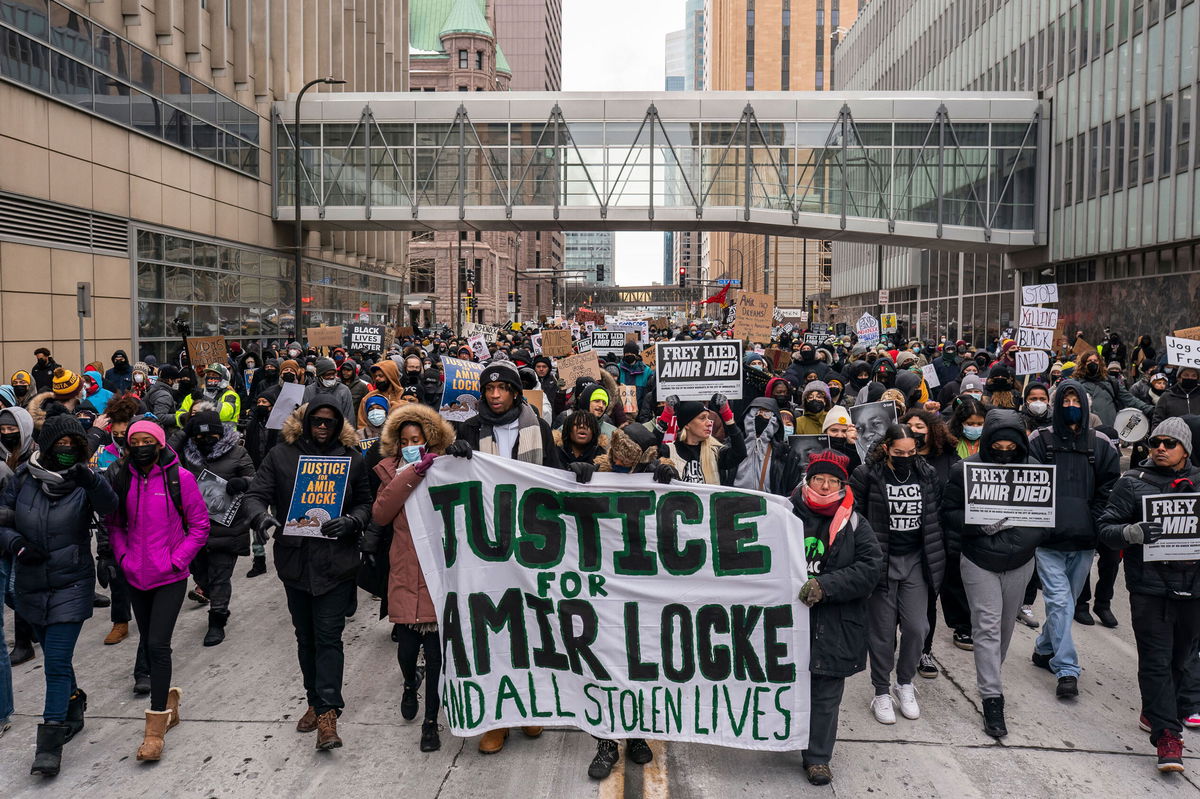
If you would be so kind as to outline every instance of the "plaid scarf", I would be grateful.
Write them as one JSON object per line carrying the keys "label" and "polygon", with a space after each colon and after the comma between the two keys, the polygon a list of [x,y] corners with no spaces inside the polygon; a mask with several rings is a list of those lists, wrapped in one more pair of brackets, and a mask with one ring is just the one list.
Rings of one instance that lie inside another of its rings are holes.
{"label": "plaid scarf", "polygon": [[490,415],[481,411],[482,423],[480,432],[479,451],[488,454],[510,457],[522,462],[543,465],[542,435],[538,416],[528,403],[523,402],[519,405],[518,422],[518,435],[514,453],[502,453],[498,451],[497,439],[494,434],[493,423],[489,422]]}

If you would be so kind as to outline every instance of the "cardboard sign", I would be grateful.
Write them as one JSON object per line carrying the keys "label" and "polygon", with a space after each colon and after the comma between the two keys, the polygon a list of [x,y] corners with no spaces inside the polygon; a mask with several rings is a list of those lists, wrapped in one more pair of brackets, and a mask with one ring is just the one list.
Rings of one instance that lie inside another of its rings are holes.
{"label": "cardboard sign", "polygon": [[656,364],[654,347],[652,346],[643,350],[641,357],[644,364],[653,370]]}
{"label": "cardboard sign", "polygon": [[590,351],[557,360],[557,368],[560,379],[565,383],[568,388],[573,388],[579,377],[586,377],[596,381],[600,381],[600,368],[597,353]]}
{"label": "cardboard sign", "polygon": [[332,519],[340,516],[346,492],[351,461],[350,456],[328,456],[300,455],[291,499],[281,535],[321,538],[321,526]]}
{"label": "cardboard sign", "polygon": [[1041,374],[1049,370],[1049,356],[1047,352],[1040,350],[1031,350],[1029,351],[1017,351],[1016,356],[1016,368],[1015,372],[1016,376]]}
{"label": "cardboard sign", "polygon": [[358,323],[353,323],[347,327],[346,345],[348,349],[370,352],[382,352],[384,342],[385,328],[381,326]]}
{"label": "cardboard sign", "polygon": [[601,325],[605,324],[606,318],[605,314],[584,309],[579,309],[576,313],[576,322],[581,325],[589,322]]}
{"label": "cardboard sign", "polygon": [[591,336],[592,349],[601,354],[622,354],[626,341],[626,330],[599,329],[601,330],[594,330]]}
{"label": "cardboard sign", "polygon": [[737,312],[734,328],[735,338],[756,342],[767,343],[771,338],[773,299],[772,295],[745,291],[740,291],[737,300]]}
{"label": "cardboard sign", "polygon": [[394,334],[396,338],[414,337],[417,334],[412,326],[396,327]]}
{"label": "cardboard sign", "polygon": [[208,337],[191,337],[187,338],[188,356],[191,364],[197,375],[201,375],[205,368],[214,363],[226,365],[228,360],[228,354],[224,336],[210,336]]}
{"label": "cardboard sign", "polygon": [[1059,313],[1057,309],[1049,308],[1042,308],[1022,306],[1020,309],[1019,328],[1037,328],[1053,330],[1058,326]]}
{"label": "cardboard sign", "polygon": [[792,354],[788,351],[777,348],[767,348],[763,354],[773,371],[777,371],[785,369],[792,361]]}
{"label": "cardboard sign", "polygon": [[544,393],[541,389],[523,389],[523,395],[528,404],[540,415],[543,413]]}
{"label": "cardboard sign", "polygon": [[487,342],[496,342],[500,334],[499,328],[493,326],[467,322],[462,325],[462,335],[468,338],[475,335],[483,335]]}
{"label": "cardboard sign", "polygon": [[1200,368],[1200,341],[1167,336],[1166,338],[1168,361],[1169,366],[1184,367]]}
{"label": "cardboard sign", "polygon": [[637,387],[632,385],[620,385],[618,388],[618,394],[625,412],[628,414],[636,415],[638,410],[637,399]]}
{"label": "cardboard sign", "polygon": [[1200,327],[1192,327],[1174,331],[1174,337],[1200,341]]}
{"label": "cardboard sign", "polygon": [[1094,347],[1083,338],[1078,338],[1073,345],[1072,350],[1073,354],[1077,357],[1090,350],[1094,350]]}
{"label": "cardboard sign", "polygon": [[344,338],[343,328],[340,326],[321,326],[323,327],[306,328],[306,340],[309,345],[315,347],[337,347],[342,345]]}
{"label": "cardboard sign", "polygon": [[742,343],[739,339],[725,342],[660,342],[656,344],[657,378],[657,399],[676,396],[681,400],[709,400],[713,394],[720,393],[731,399],[740,399],[742,395]]}
{"label": "cardboard sign", "polygon": [[1151,494],[1142,497],[1143,518],[1147,521],[1158,521],[1163,527],[1162,537],[1152,543],[1144,544],[1142,554],[1144,561],[1185,561],[1200,560],[1200,493]]}
{"label": "cardboard sign", "polygon": [[965,523],[975,525],[1006,523],[1012,526],[1041,527],[1055,527],[1055,466],[1038,464],[1007,465],[964,461]]}
{"label": "cardboard sign", "polygon": [[542,353],[552,357],[564,357],[569,356],[573,353],[571,332],[567,330],[548,329],[543,331],[541,335]]}
{"label": "cardboard sign", "polygon": [[1022,298],[1022,305],[1035,305],[1049,303],[1054,303],[1059,301],[1058,288],[1056,284],[1044,284],[1040,285],[1021,286]]}
{"label": "cardboard sign", "polygon": [[1021,348],[1030,349],[1051,350],[1053,347],[1053,331],[1036,328],[1027,328],[1023,327],[1018,330],[1017,345]]}
{"label": "cardboard sign", "polygon": [[298,383],[282,383],[271,413],[266,424],[267,429],[280,430],[285,421],[303,401],[304,386]]}
{"label": "cardboard sign", "polygon": [[450,421],[466,421],[477,414],[481,395],[481,375],[486,367],[482,364],[455,358],[442,357],[441,361],[445,376],[441,403],[439,411],[444,418]]}

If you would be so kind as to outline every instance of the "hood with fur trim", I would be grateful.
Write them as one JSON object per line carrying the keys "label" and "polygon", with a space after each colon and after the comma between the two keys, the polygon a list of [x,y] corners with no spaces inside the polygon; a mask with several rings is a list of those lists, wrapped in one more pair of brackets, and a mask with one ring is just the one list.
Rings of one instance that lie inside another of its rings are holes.
{"label": "hood with fur trim", "polygon": [[[304,420],[310,403],[306,403],[297,407],[284,422],[280,431],[280,436],[283,441],[290,444],[295,444],[304,433]],[[345,446],[357,449],[358,443],[358,437],[352,424],[347,420],[343,420],[342,430],[339,435],[339,442]],[[325,401],[319,404],[331,407],[335,407]]]}
{"label": "hood with fur trim", "polygon": [[379,447],[381,457],[396,457],[400,454],[399,439],[399,432],[402,426],[409,423],[417,423],[421,428],[425,437],[427,450],[441,455],[455,439],[453,427],[434,409],[421,403],[402,403],[388,414],[381,431]]}

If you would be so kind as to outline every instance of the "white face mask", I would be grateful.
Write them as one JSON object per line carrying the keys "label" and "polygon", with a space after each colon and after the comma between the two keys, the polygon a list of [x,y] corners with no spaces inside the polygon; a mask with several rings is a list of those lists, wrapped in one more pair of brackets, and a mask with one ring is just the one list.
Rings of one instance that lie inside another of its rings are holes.
{"label": "white face mask", "polygon": [[323,386],[327,388],[331,388],[335,386],[338,382],[336,376],[331,378],[322,378],[320,382]]}
{"label": "white face mask", "polygon": [[368,411],[366,415],[369,423],[372,425],[377,427],[382,425],[386,418],[386,412],[382,408],[374,407]]}
{"label": "white face mask", "polygon": [[145,381],[145,376],[140,373],[135,373],[133,377],[133,381],[137,383],[141,383]]}
{"label": "white face mask", "polygon": [[1047,413],[1049,407],[1047,402],[1039,400],[1035,401],[1032,401],[1027,404],[1029,412],[1034,416],[1041,417]]}

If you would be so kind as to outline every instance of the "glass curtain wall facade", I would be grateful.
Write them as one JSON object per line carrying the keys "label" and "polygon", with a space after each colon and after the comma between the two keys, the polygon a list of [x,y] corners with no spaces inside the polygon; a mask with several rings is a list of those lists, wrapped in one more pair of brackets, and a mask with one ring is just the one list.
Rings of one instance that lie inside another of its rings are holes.
{"label": "glass curtain wall facade", "polygon": [[[910,323],[962,306],[958,322],[977,331],[1003,330],[1015,301],[1013,270],[1024,284],[1056,281],[1060,286],[1060,312],[1068,327],[1097,337],[1106,325],[1128,340],[1141,332],[1157,336],[1193,324],[1200,301],[1200,175],[1196,141],[1200,118],[1197,60],[1200,49],[1200,4],[1193,0],[932,0],[868,3],[836,52],[838,89],[907,90],[1040,91],[1048,102],[1052,140],[1046,202],[1049,208],[1048,246],[1005,260],[998,280],[992,277],[994,260],[970,254],[960,257],[963,289],[937,268],[919,273],[920,283],[884,283],[893,300],[912,294],[912,307],[890,309],[910,316]],[[847,317],[876,307],[878,251],[837,243],[833,294]],[[921,259],[939,263],[943,258],[929,253]],[[882,261],[897,255],[885,246]],[[998,294],[993,316],[992,286]]]}

